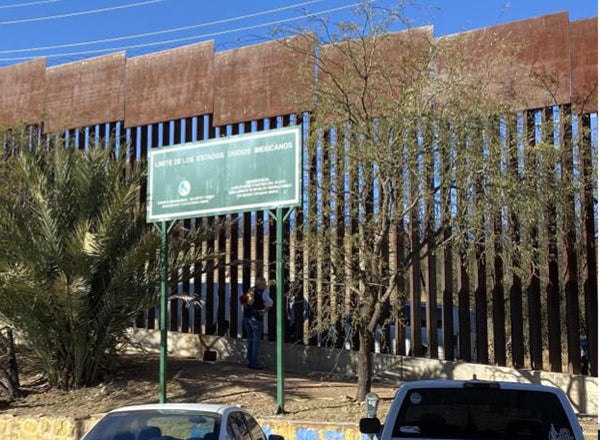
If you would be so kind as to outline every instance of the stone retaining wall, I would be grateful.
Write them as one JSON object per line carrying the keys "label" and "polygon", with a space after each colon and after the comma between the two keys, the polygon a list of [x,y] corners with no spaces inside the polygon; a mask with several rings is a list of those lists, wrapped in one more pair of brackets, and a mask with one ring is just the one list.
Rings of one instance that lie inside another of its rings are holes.
{"label": "stone retaining wall", "polygon": [[[5,440],[78,440],[102,415],[96,415],[85,418],[81,418],[41,416],[25,416],[21,417],[6,415],[0,417],[0,439]],[[359,432],[356,424],[344,423],[325,423],[302,421],[294,421],[271,418],[259,420],[267,435],[274,434],[282,435],[287,440],[361,440],[362,436]],[[595,439],[595,432],[586,432],[586,440]]]}
{"label": "stone retaining wall", "polygon": [[[0,439],[5,440],[79,440],[102,416],[96,415],[84,418],[41,416],[19,416],[5,415],[0,417]],[[361,436],[356,424],[342,423],[324,423],[301,421],[286,421],[274,419],[258,419],[267,435],[274,434],[283,435],[286,440],[360,440]]]}
{"label": "stone retaining wall", "polygon": [[[373,367],[376,378],[383,378],[398,384],[408,381],[431,379],[471,380],[474,374],[480,380],[489,380],[539,384],[553,386],[561,389],[565,392],[577,414],[598,415],[598,378],[594,377],[522,369],[518,370],[512,368],[452,361],[381,354],[373,354]],[[300,345],[284,344],[284,354],[285,370],[292,373],[305,374],[316,371],[337,374],[348,377],[356,377],[357,353],[346,350],[330,349]],[[173,332],[169,332],[168,349],[170,355],[201,358],[205,350],[210,349],[217,353],[218,360],[245,364],[246,340],[241,339]],[[158,352],[160,343],[160,332],[155,330],[132,329],[129,336],[132,343],[132,349],[153,352]],[[261,346],[261,359],[268,368],[275,368],[275,343],[266,341]]]}
{"label": "stone retaining wall", "polygon": [[70,417],[38,416],[22,416],[4,415],[0,417],[0,439],[7,440],[73,440],[78,439],[90,429],[100,416],[78,419]]}

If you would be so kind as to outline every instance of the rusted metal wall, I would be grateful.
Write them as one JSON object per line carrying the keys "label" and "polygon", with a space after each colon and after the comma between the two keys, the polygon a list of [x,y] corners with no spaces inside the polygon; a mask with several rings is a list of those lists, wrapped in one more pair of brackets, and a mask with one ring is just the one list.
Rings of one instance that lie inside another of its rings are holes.
{"label": "rusted metal wall", "polygon": [[[537,255],[535,261],[515,262],[532,268],[525,279],[497,257],[502,249],[487,258],[481,251],[474,259],[449,248],[449,255],[444,254],[444,264],[454,261],[460,262],[459,266],[444,275],[457,277],[443,281],[450,290],[441,294],[430,287],[441,282],[442,276],[430,254],[417,261],[402,292],[412,292],[411,304],[417,304],[427,296],[426,309],[430,314],[441,305],[450,312],[456,307],[459,331],[458,340],[449,337],[443,356],[447,359],[458,359],[538,370],[570,371],[576,373],[583,371],[578,350],[579,338],[587,337],[593,354],[597,337],[597,314],[591,305],[596,297],[594,215],[593,190],[589,188],[585,204],[585,237],[570,232],[566,243],[556,229],[556,215],[567,229],[583,219],[563,210],[572,210],[573,200],[565,208],[550,207],[533,227],[521,228],[518,224],[522,219],[510,217],[511,226],[501,217],[490,227],[501,228],[516,241],[531,240],[544,256]],[[202,284],[195,283],[194,291],[206,301],[202,314],[194,311],[193,325],[180,326],[175,310],[188,316],[176,300],[171,305],[171,330],[190,331],[239,336],[243,334],[239,322],[240,309],[235,294],[227,298],[227,291],[241,294],[258,274],[267,274],[272,281],[274,274],[274,224],[264,211],[201,220],[217,228],[215,234],[204,242],[203,249],[219,251]],[[334,196],[325,190],[336,181],[348,179],[348,186],[358,185],[356,171],[339,162],[334,174],[325,173],[319,182],[319,169],[328,169],[333,162],[339,160],[341,141],[333,141],[333,132],[324,132],[321,149],[306,145],[305,189],[308,201],[285,227],[285,260],[291,266],[285,277],[294,278],[292,285],[296,303],[308,300],[314,311],[314,323],[318,321],[326,300],[344,300],[343,279],[332,277],[330,270],[335,255],[332,249],[315,250],[302,240],[302,216],[322,212]],[[507,122],[507,142],[516,143],[519,136],[524,136],[524,145],[518,154],[523,155],[524,165],[535,177],[541,170],[535,154],[535,144],[549,141],[555,131],[563,132],[563,178],[566,182],[578,174],[587,182],[592,182],[591,170],[593,163],[589,150],[582,151],[583,163],[573,163],[574,146],[570,141],[570,118],[552,122],[555,107],[567,112],[566,105],[525,111]],[[284,117],[261,119],[246,123],[215,127],[208,116],[194,124],[187,119],[163,125],[163,140],[153,135],[148,147],[199,139],[204,132],[210,138],[250,131],[259,131],[300,122],[294,117]],[[394,251],[385,257],[391,263],[403,252],[408,252],[420,240],[419,226],[430,214],[416,210],[405,219],[409,233],[390,237]],[[336,340],[326,331],[307,337],[301,324],[303,312],[300,308],[295,326],[287,326],[289,341],[343,346],[343,317],[339,316],[340,329]],[[346,212],[352,212],[353,200],[339,198],[336,212],[327,217],[327,226],[339,225],[338,234],[355,234],[355,218],[346,223]],[[567,273],[558,272],[558,266],[583,264],[583,260],[572,251],[582,246],[586,249],[586,280],[580,280],[576,266]],[[574,308],[578,283],[584,283],[585,311]],[[180,131],[178,122],[195,130],[177,141]],[[453,323],[443,318],[443,331],[454,336]],[[413,323],[424,320],[418,308],[413,308],[411,319]],[[267,326],[269,339],[275,335],[271,312]],[[597,361],[590,357],[590,373],[597,374]],[[435,329],[435,319],[431,316],[427,321],[428,333]],[[151,327],[155,323],[153,314],[148,321],[141,321],[138,325]],[[510,166],[517,172],[519,158],[510,157]],[[538,120],[543,122],[541,137],[536,137],[536,124]],[[418,341],[422,334],[418,325],[411,338]],[[412,351],[416,355],[436,356],[436,352]],[[582,124],[591,130],[589,115],[585,115]],[[497,156],[489,167],[503,166]],[[585,328],[579,328],[579,318],[585,314]],[[584,147],[591,150],[591,139],[583,139]],[[382,343],[383,352],[392,352],[391,346]],[[396,353],[402,353],[398,346],[403,341],[396,341]],[[560,311],[566,303],[568,315]],[[422,281],[427,273],[429,278],[423,287]],[[561,329],[568,329],[569,339]]]}
{"label": "rusted metal wall", "polygon": [[[0,69],[0,109],[6,122],[45,122],[45,131],[88,126],[109,121],[124,120],[126,128],[212,113],[215,126],[300,112],[311,108],[312,77],[306,75],[314,61],[312,35],[300,35],[292,38],[216,53],[211,41],[126,60],[121,53],[47,69],[45,82],[42,74],[46,62],[42,59]],[[440,54],[431,54],[427,43],[433,39],[431,26],[392,34],[383,39],[380,47],[382,66],[390,72],[401,72],[405,80],[421,59],[434,62],[438,70],[461,58],[471,76],[495,89],[499,97],[510,100],[516,109],[540,108],[548,105],[574,103],[576,112],[585,101],[586,110],[596,110],[597,103],[597,19],[590,19],[570,23],[564,12],[440,38]],[[335,61],[345,57],[339,47],[324,46],[321,53],[323,60],[331,59],[329,67],[333,73],[341,68]],[[383,92],[371,97],[374,106],[380,97],[399,92],[403,87],[382,87]],[[327,72],[320,71],[321,80],[327,80]],[[516,58],[508,54],[516,51]]]}
{"label": "rusted metal wall", "polygon": [[513,39],[514,44],[523,44],[523,50],[518,57],[523,64],[530,67],[530,71],[534,81],[538,81],[544,85],[538,87],[537,92],[528,103],[528,108],[536,108],[570,102],[570,68],[569,45],[569,20],[568,13],[564,12],[506,25],[505,30],[508,39]]}
{"label": "rusted metal wall", "polygon": [[591,18],[585,20],[577,21],[570,23],[570,41],[571,63],[572,80],[571,85],[571,101],[575,106],[577,112],[581,113],[597,111],[598,107],[598,22],[597,18]]}
{"label": "rusted metal wall", "polygon": [[465,72],[472,77],[473,83],[489,88],[499,99],[519,110],[537,108],[570,102],[569,18],[566,12],[481,29],[440,38],[442,49],[438,66],[440,70],[456,68],[457,62],[469,67]]}
{"label": "rusted metal wall", "polygon": [[0,69],[0,125],[36,124],[41,120],[43,111],[44,99],[46,64],[45,58],[39,58],[31,61]]}
{"label": "rusted metal wall", "polygon": [[44,131],[53,132],[58,130],[123,120],[124,116],[124,96],[125,54],[122,52],[80,62],[48,68],[46,74],[46,90],[44,120]]}
{"label": "rusted metal wall", "polygon": [[213,94],[215,78],[213,72],[214,46],[212,41],[129,59],[127,63],[125,126],[131,127],[205,114],[213,113]]}
{"label": "rusted metal wall", "polygon": [[[369,38],[363,41],[347,41],[337,44],[326,45],[319,49],[318,64],[318,79],[321,84],[321,89],[326,91],[321,98],[326,98],[329,94],[336,95],[343,89],[348,103],[344,112],[339,114],[327,114],[331,122],[347,120],[359,115],[363,117],[368,114],[374,116],[392,100],[404,99],[406,90],[412,90],[413,82],[422,80],[430,75],[430,64],[432,59],[433,27],[428,26]],[[365,65],[360,54],[364,50],[363,43],[368,45],[368,51],[374,53],[370,63]],[[325,103],[322,107],[329,113],[338,106]]]}
{"label": "rusted metal wall", "polygon": [[300,35],[292,38],[216,53],[215,58],[215,69],[214,124],[218,126],[243,121],[272,117],[310,109],[311,105],[312,78],[305,73],[311,73],[310,64],[312,57],[311,50],[313,42],[311,35]]}
{"label": "rusted metal wall", "polygon": [[[523,150],[508,159],[508,169],[519,173],[521,160],[534,177],[540,171],[533,147],[540,142],[553,142],[554,133],[560,133],[560,178],[569,186],[575,177],[582,182],[582,192],[564,206],[551,206],[529,229],[515,216],[490,212],[490,227],[503,229],[515,243],[531,241],[540,252],[533,262],[512,261],[515,266],[523,264],[526,273],[511,272],[509,261],[497,258],[503,250],[499,242],[495,255],[469,256],[449,247],[436,255],[429,249],[398,284],[401,294],[408,293],[414,305],[425,299],[426,319],[418,307],[412,308],[411,322],[426,320],[428,339],[435,339],[438,304],[443,310],[444,357],[525,368],[578,372],[582,370],[578,349],[580,337],[588,340],[591,373],[597,376],[596,241],[595,149],[592,141],[593,117],[589,112],[597,108],[595,96],[582,107],[575,100],[591,94],[597,83],[597,20],[569,23],[566,14],[552,15],[443,38],[440,53],[431,52],[432,28],[390,34],[381,40],[374,66],[395,82],[376,84],[381,93],[372,97],[371,106],[401,97],[403,81],[411,83],[411,72],[441,73],[453,63],[465,63],[470,73],[495,86],[499,96],[509,96],[515,109],[526,109],[505,119],[506,143],[523,143]],[[104,136],[129,145],[132,160],[146,158],[147,149],[302,123],[306,132],[313,130],[310,115],[301,111],[311,109],[312,83],[299,72],[314,60],[310,35],[215,54],[211,42],[128,60],[126,69],[122,54],[49,69],[46,107],[54,110],[45,119],[47,132],[67,127],[64,138],[80,147]],[[359,229],[359,216],[345,217],[356,210],[356,200],[326,190],[333,185],[358,189],[360,174],[343,160],[344,144],[335,128],[323,131],[321,149],[304,144],[306,202],[284,225],[286,282],[295,296],[295,324],[287,327],[289,341],[343,346],[357,342],[343,340],[344,312],[340,312],[333,332],[307,335],[303,301],[310,302],[317,322],[327,303],[353,307],[343,281],[354,275],[349,268],[334,275],[331,268],[348,263],[329,246],[316,253],[303,238],[303,220],[327,209],[334,197],[336,210],[326,218],[327,226],[335,226],[338,248]],[[242,335],[238,295],[250,287],[253,277],[264,273],[274,278],[274,223],[265,211],[185,221],[185,228],[202,223],[216,227],[216,233],[200,244],[207,253],[218,251],[203,280],[185,280],[179,288],[202,297],[205,307],[189,310],[179,299],[170,301],[170,326],[173,331]],[[13,121],[40,122],[43,103],[36,87],[43,91],[45,63],[38,61],[0,70],[0,109],[14,106]],[[424,210],[414,209],[396,224],[385,259],[392,268],[423,239],[419,225],[435,220],[433,205]],[[347,67],[343,50],[327,45],[319,56],[330,60],[333,74]],[[404,353],[403,311],[395,309],[395,354]],[[150,310],[138,319],[138,326],[156,327],[156,310]],[[413,325],[413,354],[421,354],[421,328]],[[403,174],[410,175],[407,190],[418,192],[418,180],[403,163]],[[425,156],[428,182],[436,171],[431,169],[431,156]],[[270,339],[274,338],[273,311],[267,326]],[[545,79],[544,88],[530,88],[534,79]],[[375,213],[378,201],[373,197],[366,210]],[[367,175],[364,182],[374,194],[376,185]],[[88,127],[90,136],[77,136],[80,127]],[[502,59],[515,48],[519,54],[515,59]],[[382,351],[393,352],[390,344],[382,340]],[[491,159],[490,167],[502,166],[498,158]],[[104,93],[105,79],[115,86]],[[564,118],[556,123],[553,115],[559,111]],[[466,145],[466,139],[458,137],[456,146]],[[109,100],[118,93],[127,101]],[[577,126],[578,145],[571,143]],[[80,90],[93,84],[97,92]],[[326,80],[327,71],[320,70],[320,80]],[[424,141],[431,142],[431,133],[424,133]],[[441,164],[449,163],[450,157],[440,157]],[[570,116],[579,112],[575,126]],[[351,244],[345,247],[346,254],[353,252]],[[437,132],[449,139],[453,133]],[[456,200],[457,206],[470,201]],[[112,122],[103,127],[91,125]]]}

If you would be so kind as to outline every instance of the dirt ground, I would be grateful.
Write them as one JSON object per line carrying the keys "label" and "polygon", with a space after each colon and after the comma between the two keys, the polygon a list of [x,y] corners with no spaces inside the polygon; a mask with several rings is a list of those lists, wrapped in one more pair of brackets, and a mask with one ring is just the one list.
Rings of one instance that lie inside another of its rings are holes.
{"label": "dirt ground", "polygon": [[[130,355],[119,358],[118,374],[95,387],[76,390],[67,393],[50,388],[32,359],[27,356],[20,356],[23,397],[9,404],[4,403],[0,408],[2,413],[20,415],[66,415],[79,417],[106,412],[113,408],[124,405],[156,402],[158,398],[158,357],[154,355]],[[274,416],[276,388],[274,372],[249,370],[239,365],[224,363],[207,364],[197,359],[170,358],[168,366],[168,397],[170,402],[199,402],[241,405],[260,418]],[[288,419],[333,422],[357,422],[365,413],[364,406],[354,402],[355,383],[347,378],[315,373],[308,376],[286,375],[286,415],[280,416]],[[386,414],[398,384],[390,382],[376,382],[373,389],[381,398],[379,412],[382,416]],[[585,432],[596,433],[598,428],[597,419],[582,419]]]}
{"label": "dirt ground", "polygon": [[[125,405],[156,402],[158,398],[158,357],[154,355],[127,355],[119,359],[118,374],[95,387],[80,389],[69,392],[63,392],[50,388],[33,361],[25,356],[20,356],[21,383],[24,396],[11,404],[3,403],[0,408],[4,414],[27,415],[67,415],[76,417],[102,413],[116,407]],[[235,364],[221,363],[209,364],[197,359],[170,358],[168,365],[168,399],[172,402],[194,402],[235,404],[246,408],[259,417],[274,416],[276,385],[275,372],[267,370],[259,371],[251,370]],[[365,412],[364,407],[353,402],[355,390],[354,382],[342,378],[318,374],[307,376],[285,375],[286,418],[319,421],[356,422]],[[374,391],[381,396],[381,413],[386,413],[396,388],[396,384],[376,384]]]}

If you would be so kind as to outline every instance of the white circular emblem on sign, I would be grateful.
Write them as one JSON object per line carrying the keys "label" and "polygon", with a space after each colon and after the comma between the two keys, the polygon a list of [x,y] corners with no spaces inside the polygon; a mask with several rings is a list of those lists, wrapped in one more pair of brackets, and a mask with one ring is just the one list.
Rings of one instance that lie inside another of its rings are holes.
{"label": "white circular emblem on sign", "polygon": [[184,197],[188,195],[190,193],[191,189],[191,185],[189,181],[185,180],[184,180],[179,183],[178,188],[178,192],[180,196]]}
{"label": "white circular emblem on sign", "polygon": [[421,394],[417,392],[413,392],[410,396],[410,402],[415,405],[417,405],[421,403],[422,402],[422,398]]}

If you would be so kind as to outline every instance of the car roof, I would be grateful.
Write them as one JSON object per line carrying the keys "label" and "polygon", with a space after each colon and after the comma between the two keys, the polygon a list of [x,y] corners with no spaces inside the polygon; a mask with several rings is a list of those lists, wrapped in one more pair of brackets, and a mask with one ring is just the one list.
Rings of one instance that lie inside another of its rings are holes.
{"label": "car roof", "polygon": [[213,404],[193,403],[160,403],[158,404],[148,404],[125,406],[111,410],[108,414],[113,413],[132,411],[164,410],[167,411],[171,410],[208,412],[213,413],[217,413],[222,415],[231,410],[243,410],[237,406]]}
{"label": "car roof", "polygon": [[558,394],[558,389],[554,387],[536,384],[515,382],[476,380],[419,380],[421,381],[407,382],[402,385],[401,389],[426,388],[462,388],[466,384],[498,384],[500,389],[515,390],[546,392],[550,392]]}

